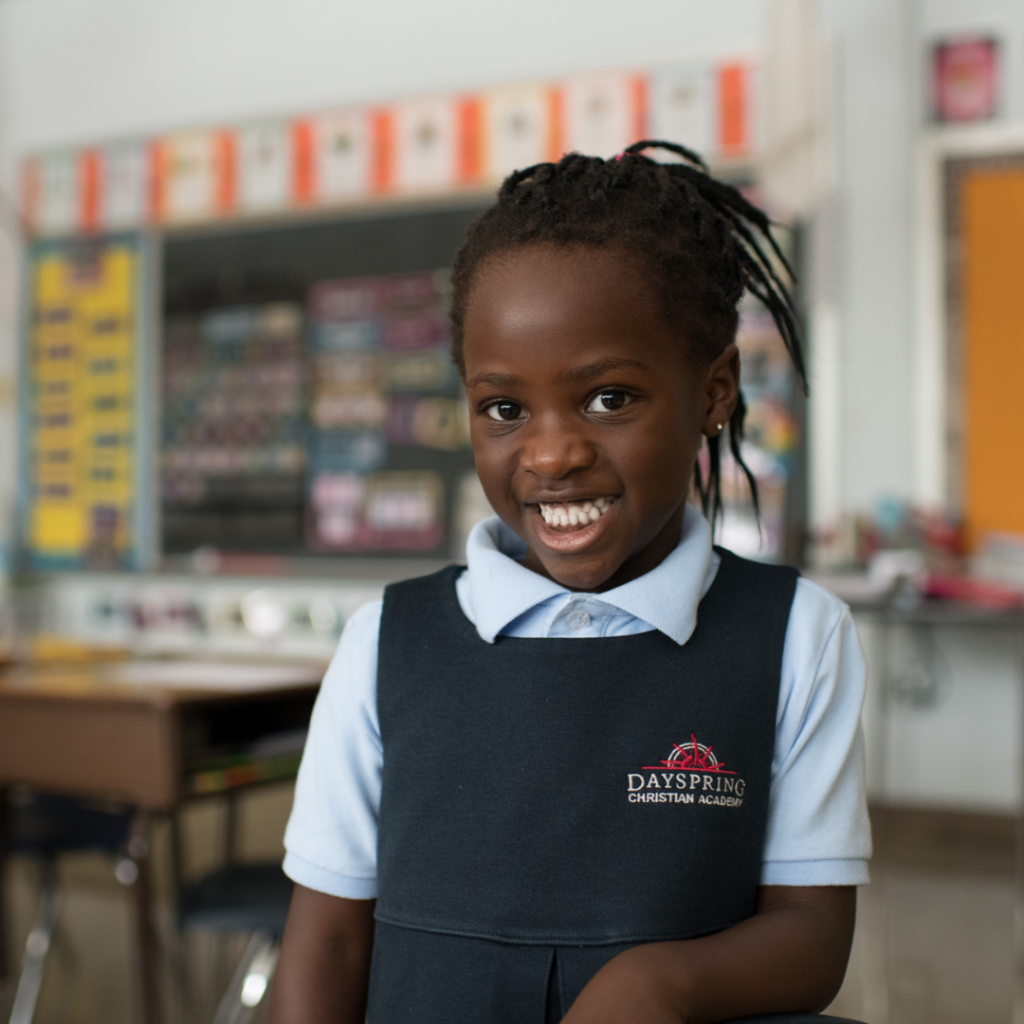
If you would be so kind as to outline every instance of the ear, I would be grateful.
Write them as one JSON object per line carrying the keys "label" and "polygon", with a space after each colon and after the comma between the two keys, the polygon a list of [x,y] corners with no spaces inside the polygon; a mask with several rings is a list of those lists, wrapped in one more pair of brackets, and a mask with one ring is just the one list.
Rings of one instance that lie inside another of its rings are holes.
{"label": "ear", "polygon": [[702,428],[703,434],[709,438],[718,436],[729,422],[738,402],[740,379],[739,351],[733,342],[710,365],[706,374],[702,391],[702,396],[705,406]]}

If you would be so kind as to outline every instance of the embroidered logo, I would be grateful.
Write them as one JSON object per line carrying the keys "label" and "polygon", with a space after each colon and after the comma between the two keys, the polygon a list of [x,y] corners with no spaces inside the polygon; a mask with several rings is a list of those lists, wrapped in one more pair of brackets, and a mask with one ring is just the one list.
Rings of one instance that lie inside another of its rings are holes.
{"label": "embroidered logo", "polygon": [[656,803],[699,804],[732,807],[742,806],[746,785],[745,780],[716,756],[711,745],[699,743],[692,732],[689,741],[674,745],[667,758],[661,760],[659,765],[642,766],[641,771],[627,774],[628,801],[632,803]]}

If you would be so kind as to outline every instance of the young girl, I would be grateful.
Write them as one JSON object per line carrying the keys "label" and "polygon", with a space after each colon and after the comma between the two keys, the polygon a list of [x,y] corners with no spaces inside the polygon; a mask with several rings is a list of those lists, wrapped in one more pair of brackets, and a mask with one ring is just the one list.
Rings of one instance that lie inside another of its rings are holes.
{"label": "young girl", "polygon": [[[710,177],[694,153],[649,140],[608,161],[575,154],[513,174],[469,234],[453,272],[453,356],[467,387],[476,470],[497,516],[478,525],[469,539],[467,565],[396,585],[350,619],[318,699],[286,839],[286,871],[297,883],[271,1002],[275,1024],[358,1024],[368,1008],[370,1024],[678,1024],[823,1008],[842,982],[852,935],[855,898],[870,853],[859,726],[864,667],[847,609],[790,569],[748,562],[712,546],[709,522],[686,502],[694,481],[713,521],[718,512],[720,445],[725,432],[737,460],[744,419],[735,336],[738,300],[748,288],[768,306],[801,375],[803,368],[791,301],[770,257],[768,220],[735,189]],[[684,161],[661,165],[643,154],[658,147]],[[701,475],[697,456],[708,443],[710,472]]]}

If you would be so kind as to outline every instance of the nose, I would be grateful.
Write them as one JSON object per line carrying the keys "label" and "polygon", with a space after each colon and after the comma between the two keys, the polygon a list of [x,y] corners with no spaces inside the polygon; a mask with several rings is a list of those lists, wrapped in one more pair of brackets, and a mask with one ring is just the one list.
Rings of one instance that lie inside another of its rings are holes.
{"label": "nose", "polygon": [[594,446],[576,424],[567,423],[561,416],[548,419],[536,418],[525,428],[519,462],[519,469],[537,476],[552,479],[561,479],[577,471],[586,469],[593,465],[596,455]]}

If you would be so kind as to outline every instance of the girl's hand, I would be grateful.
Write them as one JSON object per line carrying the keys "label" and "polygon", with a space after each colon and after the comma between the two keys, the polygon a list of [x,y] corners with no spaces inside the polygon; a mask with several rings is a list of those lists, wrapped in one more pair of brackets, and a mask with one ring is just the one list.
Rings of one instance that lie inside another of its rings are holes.
{"label": "girl's hand", "polygon": [[[688,1024],[688,1017],[681,1004],[682,1000],[677,984],[670,990],[656,968],[652,971],[651,954],[656,947],[647,946],[630,949],[613,958],[586,985],[563,1019],[562,1024],[666,1024]],[[682,960],[677,954],[673,959],[673,974],[677,982],[683,972]]]}
{"label": "girl's hand", "polygon": [[853,934],[856,892],[852,887],[810,887],[762,886],[755,915],[728,929],[702,938],[637,945],[613,958],[589,981],[563,1019],[563,1024],[713,1024],[753,1015],[789,1012],[819,1012],[833,999],[842,982]]}

